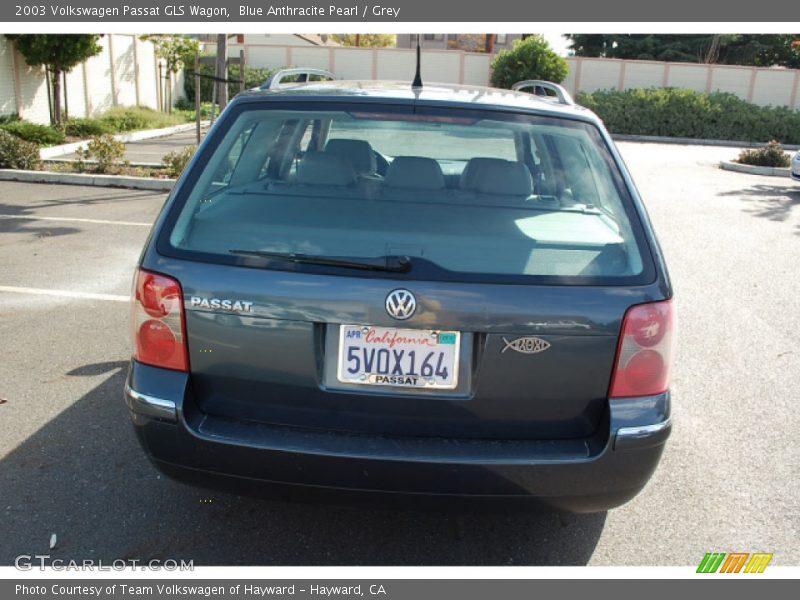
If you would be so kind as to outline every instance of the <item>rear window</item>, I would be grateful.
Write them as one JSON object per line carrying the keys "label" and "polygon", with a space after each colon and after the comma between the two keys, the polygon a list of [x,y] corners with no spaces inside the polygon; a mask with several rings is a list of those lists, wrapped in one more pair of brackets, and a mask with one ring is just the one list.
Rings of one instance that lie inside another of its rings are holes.
{"label": "rear window", "polygon": [[384,112],[373,105],[345,107],[329,110],[297,103],[293,107],[243,104],[226,115],[188,175],[166,225],[168,253],[184,258],[275,269],[364,275],[346,263],[362,261],[372,266],[399,260],[409,268],[372,271],[369,275],[401,278],[507,282],[552,282],[560,284],[644,283],[652,268],[619,171],[595,126],[565,119],[516,114],[455,110],[391,107]]}

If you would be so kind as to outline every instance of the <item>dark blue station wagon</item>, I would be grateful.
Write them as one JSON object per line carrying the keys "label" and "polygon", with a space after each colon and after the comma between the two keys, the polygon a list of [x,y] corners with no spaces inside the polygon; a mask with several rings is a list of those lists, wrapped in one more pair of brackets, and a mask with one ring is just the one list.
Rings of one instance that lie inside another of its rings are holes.
{"label": "dark blue station wagon", "polygon": [[633,182],[600,120],[553,84],[535,83],[556,96],[474,87],[339,81],[293,85],[238,95],[219,118],[174,189],[154,227],[137,268],[132,315],[134,353],[124,393],[139,440],[154,465],[171,476],[203,485],[241,489],[308,490],[532,501],[571,511],[601,511],[627,502],[645,486],[658,463],[671,428],[669,382],[673,329],[672,290],[661,252]]}

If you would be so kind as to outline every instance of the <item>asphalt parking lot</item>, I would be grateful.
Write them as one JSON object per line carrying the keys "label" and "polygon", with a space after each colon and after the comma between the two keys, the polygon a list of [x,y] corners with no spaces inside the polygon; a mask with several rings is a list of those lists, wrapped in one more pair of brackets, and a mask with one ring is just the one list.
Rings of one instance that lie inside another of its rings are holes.
{"label": "asphalt parking lot", "polygon": [[[696,565],[707,551],[773,552],[773,565],[800,565],[800,493],[797,401],[800,369],[800,184],[784,179],[724,172],[713,165],[736,154],[735,149],[623,143],[619,145],[644,197],[670,266],[678,306],[679,342],[673,379],[675,428],[658,471],[645,491],[624,507],[598,515],[441,513],[295,504],[207,492],[164,480],[148,463],[135,441],[121,393],[129,353],[128,304],[131,274],[139,251],[166,196],[149,192],[1,182],[0,189],[0,564],[9,565],[20,554],[49,554],[59,559],[181,558],[212,565],[300,564],[523,565]],[[59,541],[52,551],[47,546],[53,533]]]}

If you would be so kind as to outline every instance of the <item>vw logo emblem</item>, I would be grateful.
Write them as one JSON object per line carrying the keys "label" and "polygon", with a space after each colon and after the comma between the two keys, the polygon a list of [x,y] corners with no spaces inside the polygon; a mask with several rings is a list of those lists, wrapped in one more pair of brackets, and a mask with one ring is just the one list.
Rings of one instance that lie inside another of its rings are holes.
{"label": "vw logo emblem", "polygon": [[386,309],[388,314],[392,317],[399,320],[405,320],[411,317],[414,313],[416,309],[416,298],[410,291],[403,289],[396,289],[388,294],[385,304]]}

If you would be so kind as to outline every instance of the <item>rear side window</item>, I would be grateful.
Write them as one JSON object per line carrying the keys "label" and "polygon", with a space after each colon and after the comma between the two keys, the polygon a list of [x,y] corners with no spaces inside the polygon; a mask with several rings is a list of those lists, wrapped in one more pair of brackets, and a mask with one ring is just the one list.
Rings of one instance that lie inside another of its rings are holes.
{"label": "rear side window", "polygon": [[[167,222],[167,251],[184,258],[268,268],[337,273],[344,267],[324,261],[293,261],[291,256],[378,261],[400,256],[412,266],[403,272],[369,274],[373,276],[468,281],[555,283],[569,285],[646,283],[652,278],[652,264],[623,180],[598,130],[590,124],[564,119],[502,113],[416,108],[413,114],[399,109],[383,112],[372,105],[324,110],[300,103],[273,109],[244,105],[224,122],[188,178]],[[268,262],[251,260],[256,253],[275,255]]]}

